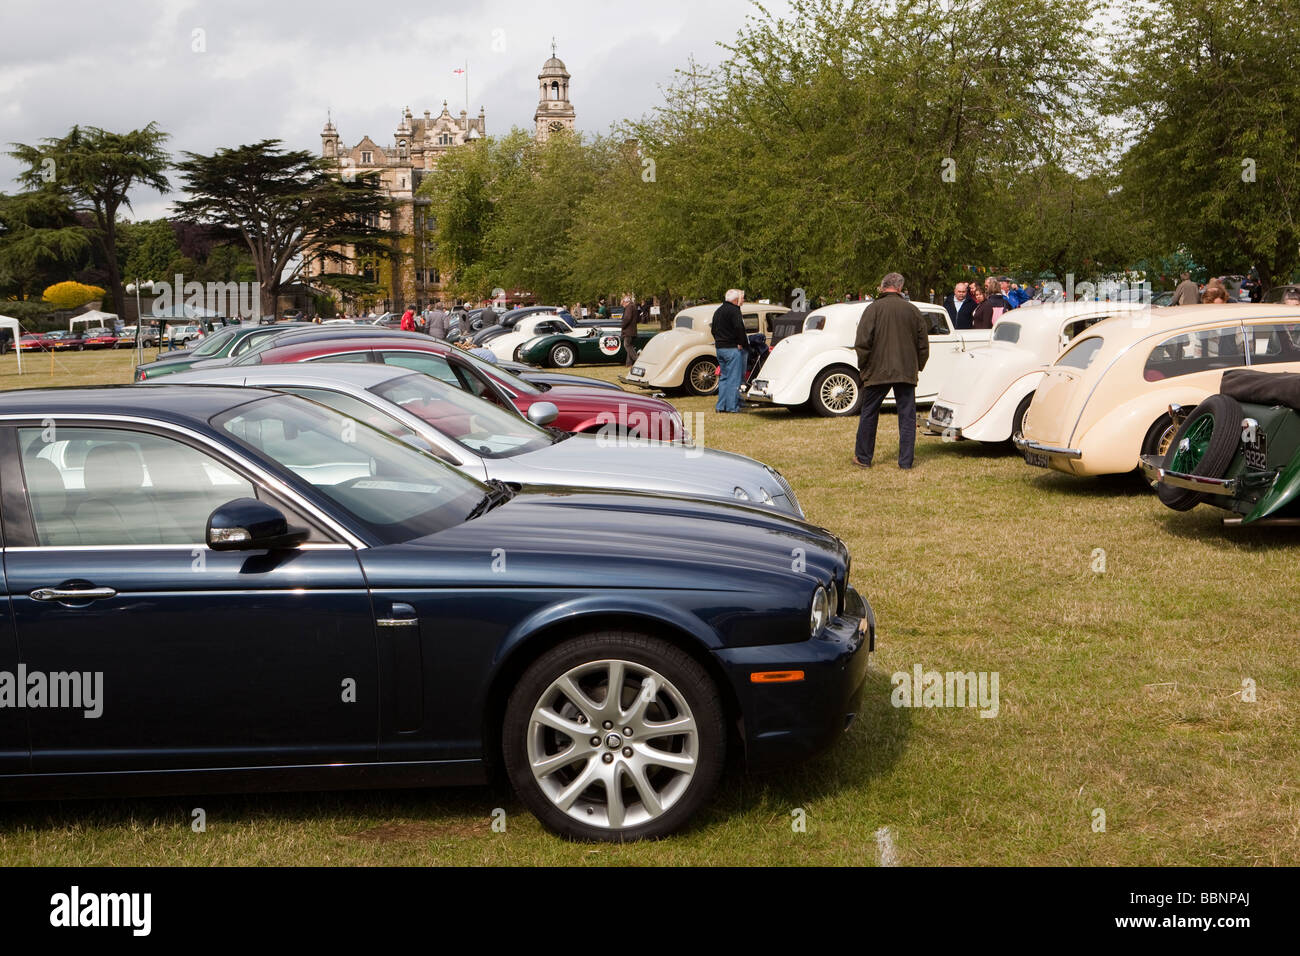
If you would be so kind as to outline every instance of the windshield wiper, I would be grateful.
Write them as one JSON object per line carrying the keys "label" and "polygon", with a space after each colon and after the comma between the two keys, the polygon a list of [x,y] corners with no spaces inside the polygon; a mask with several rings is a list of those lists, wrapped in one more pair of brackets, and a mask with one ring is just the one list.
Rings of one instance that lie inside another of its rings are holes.
{"label": "windshield wiper", "polygon": [[485,483],[489,489],[485,495],[466,516],[465,521],[474,519],[513,498],[516,492],[506,483],[497,479],[488,479]]}

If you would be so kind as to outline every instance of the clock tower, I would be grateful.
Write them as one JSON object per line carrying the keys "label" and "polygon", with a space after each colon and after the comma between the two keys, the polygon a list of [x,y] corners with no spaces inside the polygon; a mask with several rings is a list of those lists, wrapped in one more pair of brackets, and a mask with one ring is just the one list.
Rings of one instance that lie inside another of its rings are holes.
{"label": "clock tower", "polygon": [[539,100],[535,116],[535,140],[543,144],[551,133],[563,130],[573,131],[575,126],[575,112],[569,98],[569,74],[563,62],[555,56],[555,44],[553,39],[552,46],[552,57],[546,61],[539,75]]}

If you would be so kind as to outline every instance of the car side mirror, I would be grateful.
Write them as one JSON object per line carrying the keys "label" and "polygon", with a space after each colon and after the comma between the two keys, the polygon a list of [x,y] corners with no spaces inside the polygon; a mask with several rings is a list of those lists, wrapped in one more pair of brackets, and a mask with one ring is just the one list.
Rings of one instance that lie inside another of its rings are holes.
{"label": "car side mirror", "polygon": [[526,415],[527,419],[534,424],[540,426],[547,426],[556,420],[559,412],[558,407],[552,402],[535,402],[529,406]]}
{"label": "car side mirror", "polygon": [[208,547],[215,551],[230,551],[292,548],[308,539],[309,531],[305,529],[289,529],[285,515],[276,507],[253,498],[238,498],[221,505],[210,514],[206,528],[206,539]]}

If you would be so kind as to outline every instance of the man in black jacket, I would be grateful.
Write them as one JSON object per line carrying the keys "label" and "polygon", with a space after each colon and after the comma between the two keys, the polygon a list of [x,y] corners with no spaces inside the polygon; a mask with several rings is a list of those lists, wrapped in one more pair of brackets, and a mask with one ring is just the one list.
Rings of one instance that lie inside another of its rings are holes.
{"label": "man in black jacket", "polygon": [[719,366],[718,398],[715,408],[720,413],[741,412],[739,389],[743,379],[748,351],[748,339],[740,307],[744,301],[743,290],[731,289],[726,292],[724,303],[715,311],[711,325]]}
{"label": "man in black jacket", "polygon": [[895,398],[899,431],[899,468],[910,469],[913,464],[916,433],[915,385],[928,359],[928,324],[918,308],[902,296],[904,280],[902,274],[890,273],[881,282],[880,295],[865,309],[859,322],[855,343],[863,394],[854,458],[855,465],[866,468],[872,464],[879,413],[883,400],[892,389]]}
{"label": "man in black jacket", "polygon": [[950,316],[954,329],[970,329],[975,308],[973,296],[969,293],[966,282],[958,282],[954,287],[954,292],[945,297],[944,305]]}
{"label": "man in black jacket", "polygon": [[633,366],[638,353],[635,346],[640,316],[640,309],[633,296],[629,295],[624,295],[621,301],[623,309],[620,329],[625,355],[625,366]]}

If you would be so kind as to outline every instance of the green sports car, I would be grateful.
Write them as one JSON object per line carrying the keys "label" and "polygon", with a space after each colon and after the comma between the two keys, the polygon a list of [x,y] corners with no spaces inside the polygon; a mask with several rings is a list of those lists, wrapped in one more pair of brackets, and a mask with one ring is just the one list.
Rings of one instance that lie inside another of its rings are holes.
{"label": "green sports car", "polygon": [[1173,510],[1186,511],[1204,502],[1235,514],[1227,523],[1296,523],[1300,518],[1300,372],[1269,373],[1251,369],[1230,369],[1224,373],[1219,393],[1210,396],[1193,408],[1171,407],[1170,412],[1178,429],[1165,455],[1143,455],[1138,466],[1155,485],[1161,501]]}
{"label": "green sports car", "polygon": [[[578,364],[622,364],[627,359],[620,331],[615,327],[599,327],[579,328],[567,333],[551,333],[538,336],[519,345],[515,351],[515,360],[542,367],[568,368]],[[635,344],[639,352],[656,332],[637,332]]]}

